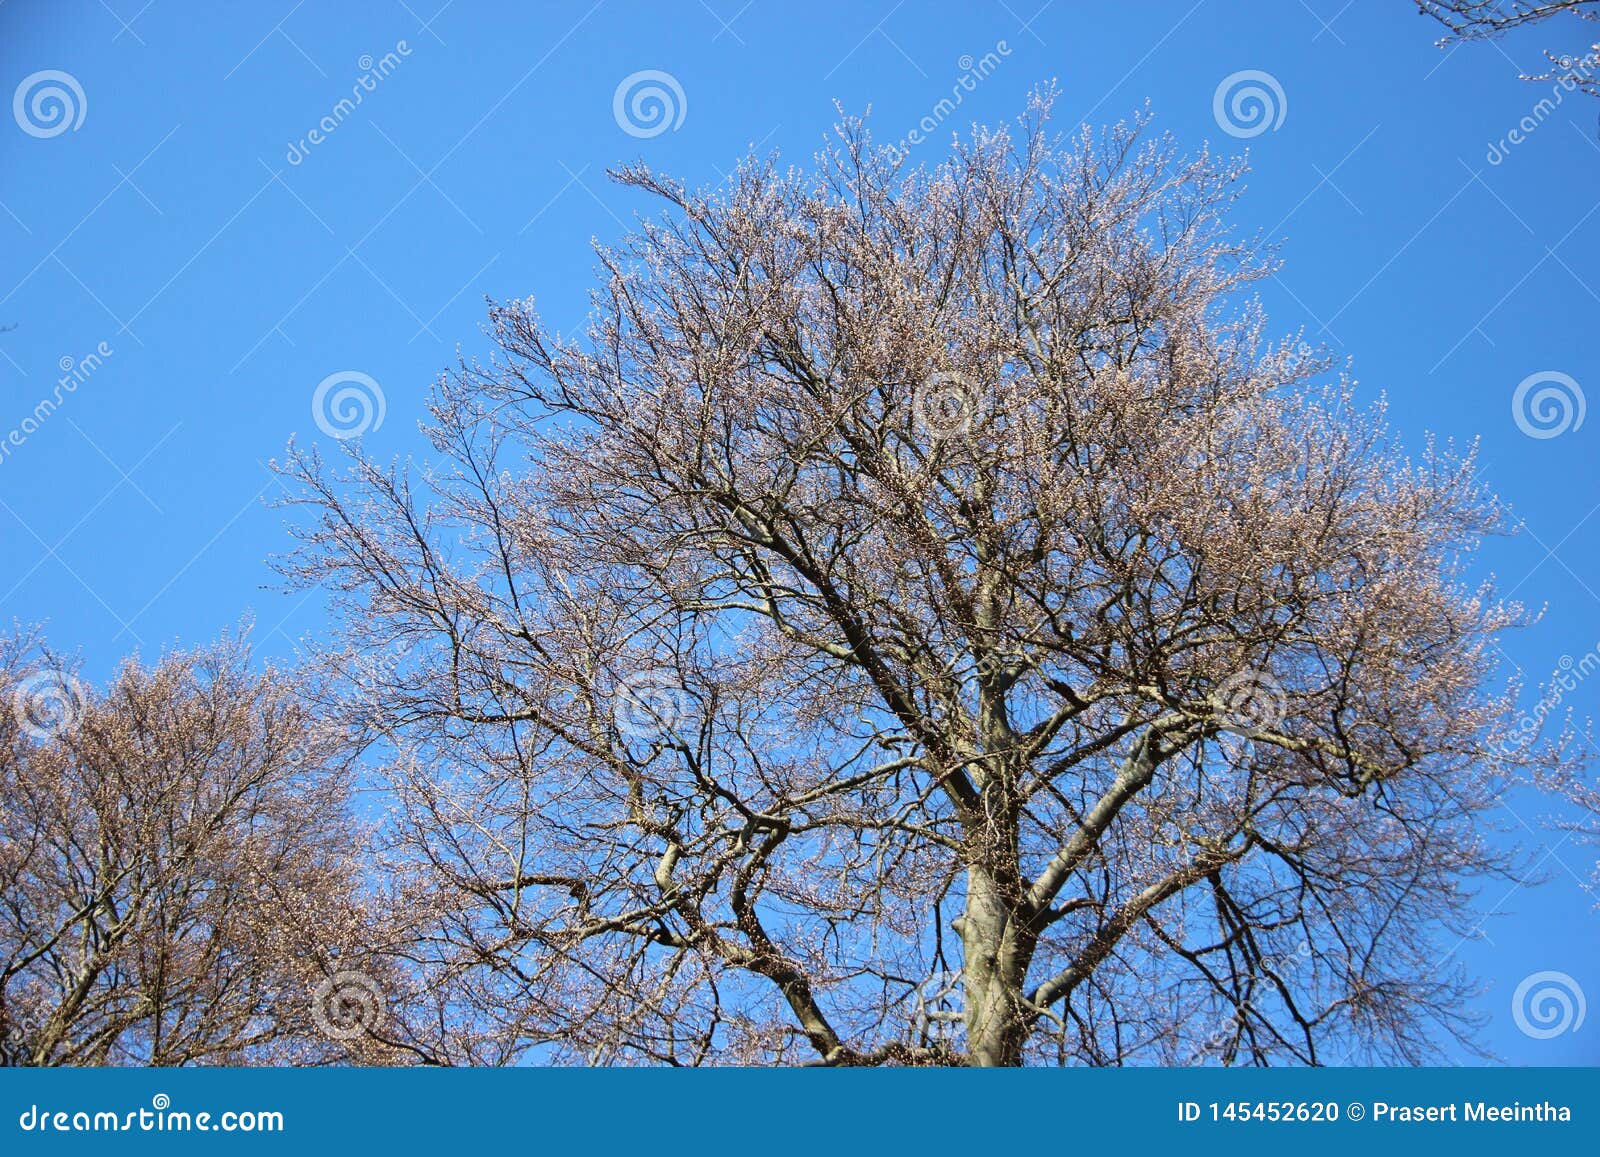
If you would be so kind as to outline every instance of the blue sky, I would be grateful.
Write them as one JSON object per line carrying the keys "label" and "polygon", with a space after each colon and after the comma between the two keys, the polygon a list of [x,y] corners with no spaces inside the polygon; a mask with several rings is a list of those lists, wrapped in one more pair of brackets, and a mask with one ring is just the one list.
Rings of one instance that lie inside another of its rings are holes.
{"label": "blue sky", "polygon": [[[483,353],[483,299],[538,294],[544,316],[568,330],[584,317],[593,238],[615,239],[641,204],[606,181],[605,169],[640,157],[693,183],[715,183],[751,145],[804,163],[844,108],[865,112],[880,139],[904,138],[986,53],[998,62],[911,157],[937,161],[953,129],[1014,118],[1032,86],[1057,78],[1061,126],[1119,120],[1145,107],[1188,148],[1250,154],[1252,169],[1237,224],[1281,238],[1284,269],[1260,288],[1275,329],[1325,343],[1348,359],[1369,397],[1385,391],[1402,434],[1482,440],[1484,473],[1526,523],[1522,535],[1488,544],[1477,566],[1546,616],[1504,643],[1508,666],[1536,685],[1600,645],[1599,418],[1538,438],[1513,419],[1512,397],[1529,377],[1575,401],[1600,389],[1600,101],[1517,78],[1541,65],[1540,47],[1581,54],[1581,27],[1552,23],[1497,43],[1437,49],[1438,29],[1405,0],[1226,3],[854,2],[492,4],[427,0],[199,5],[166,0],[6,0],[0,7],[0,93],[20,99],[0,121],[0,328],[0,416],[0,618],[47,623],[51,640],[102,679],[125,652],[206,640],[250,610],[263,651],[282,656],[323,622],[318,597],[280,594],[266,559],[288,546],[267,466],[291,437],[332,444],[311,414],[317,384],[347,370],[368,376],[383,393],[384,421],[364,436],[379,452],[422,452],[416,426],[431,380],[462,352]],[[1515,1064],[1600,1063],[1600,1008],[1575,1032],[1534,1040],[1510,1016],[1513,990],[1533,972],[1560,971],[1600,997],[1600,919],[1585,888],[1594,852],[1543,828],[1551,804],[1515,794],[1506,817],[1547,879],[1539,888],[1488,887],[1481,936],[1440,949],[1486,980],[1487,1043]],[[671,74],[680,121],[654,135],[630,135],[613,113],[618,84],[646,69]],[[1265,72],[1273,125],[1246,139],[1225,126],[1229,77]],[[29,99],[51,85],[66,91],[71,128]],[[1599,680],[1566,697],[1581,715],[1596,711]],[[25,421],[60,389],[62,402],[42,423]],[[311,144],[307,134],[329,115],[336,127]],[[359,106],[334,112],[359,87]]]}

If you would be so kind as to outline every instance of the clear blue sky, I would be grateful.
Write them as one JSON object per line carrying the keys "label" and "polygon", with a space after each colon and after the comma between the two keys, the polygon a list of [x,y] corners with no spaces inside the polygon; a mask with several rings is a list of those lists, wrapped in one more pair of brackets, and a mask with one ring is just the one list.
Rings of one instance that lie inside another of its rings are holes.
{"label": "clear blue sky", "polygon": [[[1062,124],[1122,119],[1149,103],[1157,124],[1194,149],[1250,153],[1253,171],[1237,222],[1283,237],[1284,271],[1261,288],[1275,328],[1325,342],[1349,358],[1369,397],[1385,390],[1402,433],[1482,440],[1485,473],[1527,524],[1522,536],[1489,544],[1479,568],[1547,616],[1504,646],[1531,685],[1600,644],[1600,517],[1596,513],[1600,416],[1550,439],[1527,436],[1512,418],[1512,394],[1529,375],[1556,370],[1600,403],[1600,101],[1571,95],[1536,115],[1551,86],[1518,81],[1546,45],[1581,53],[1579,30],[1559,23],[1445,54],[1408,0],[1136,3],[947,2],[470,3],[466,0],[209,4],[156,0],[6,0],[0,8],[0,97],[47,69],[71,75],[72,128],[26,98],[61,81],[35,77],[16,116],[0,110],[0,328],[0,427],[1,443],[56,389],[63,361],[111,349],[44,422],[0,449],[0,618],[47,622],[51,640],[102,679],[125,652],[204,640],[252,610],[264,651],[284,655],[322,623],[319,599],[279,594],[265,560],[287,544],[266,466],[291,436],[330,442],[311,419],[311,394],[330,373],[357,370],[381,384],[387,415],[367,441],[382,452],[420,452],[416,423],[432,378],[462,349],[482,353],[483,297],[539,296],[545,317],[568,329],[584,316],[592,237],[617,237],[639,202],[606,182],[606,168],[641,156],[693,183],[715,182],[750,144],[806,161],[843,107],[871,113],[879,137],[901,139],[957,84],[967,58],[996,52],[1001,62],[912,156],[936,161],[954,128],[1012,118],[1039,81],[1060,79]],[[1487,1042],[1516,1064],[1600,1063],[1600,1007],[1578,1031],[1541,1041],[1520,1033],[1509,1015],[1513,989],[1530,972],[1560,970],[1600,1000],[1600,920],[1585,889],[1594,853],[1541,827],[1553,805],[1515,795],[1508,817],[1548,879],[1540,888],[1488,888],[1482,936],[1448,949],[1486,982]],[[651,137],[624,133],[612,111],[618,82],[642,69],[669,72],[683,91],[682,123]],[[1282,91],[1281,123],[1246,140],[1223,131],[1213,109],[1219,82],[1245,69],[1269,73]],[[395,59],[348,116],[334,108],[385,55]],[[1493,165],[1489,149],[1529,114],[1537,126]],[[338,126],[291,164],[290,149],[330,114]],[[1567,698],[1583,714],[1600,702],[1600,678]]]}

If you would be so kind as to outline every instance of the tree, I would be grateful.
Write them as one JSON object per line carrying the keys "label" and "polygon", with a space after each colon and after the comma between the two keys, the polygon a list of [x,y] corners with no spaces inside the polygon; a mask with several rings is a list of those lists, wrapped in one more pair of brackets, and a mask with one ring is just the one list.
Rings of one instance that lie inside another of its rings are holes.
{"label": "tree", "polygon": [[1414,463],[1320,353],[1264,341],[1264,318],[1240,293],[1268,265],[1224,225],[1240,169],[1121,127],[1066,143],[1048,134],[1046,93],[1014,132],[979,129],[933,172],[903,170],[852,121],[808,175],[749,158],[721,190],[694,192],[641,166],[614,175],[667,210],[599,259],[601,279],[581,338],[553,335],[526,300],[491,309],[499,357],[440,379],[428,429],[439,458],[422,470],[374,461],[352,442],[344,471],[294,449],[283,467],[311,512],[287,574],[332,591],[345,647],[373,675],[358,698],[396,803],[382,856],[427,927],[402,965],[425,1000],[402,1027],[438,1060],[880,1063],[1338,1062],[1350,1053],[1411,1061],[1427,1054],[1430,1024],[1465,1033],[1460,975],[1440,965],[1440,936],[1463,933],[1471,877],[1505,869],[1480,838],[1502,778],[1536,755],[1500,746],[1510,700],[1491,690],[1493,637],[1522,616],[1462,582],[1462,558],[1502,514],[1474,477],[1472,455],[1432,446]]}
{"label": "tree", "polygon": [[279,673],[252,675],[243,638],[166,656],[150,668],[128,661],[103,694],[87,686],[70,666],[27,634],[0,643],[0,919],[0,1032],[6,1062],[39,1065],[315,1062],[347,1055],[313,1015],[313,997],[331,970],[377,937],[362,917],[349,777],[341,739],[304,708]]}
{"label": "tree", "polygon": [[[1450,44],[1461,41],[1494,39],[1514,29],[1543,22],[1557,15],[1569,15],[1587,21],[1600,20],[1600,11],[1593,0],[1415,0],[1420,14],[1434,18],[1449,31],[1440,44]],[[1555,71],[1526,78],[1533,80],[1555,80],[1571,88],[1577,88],[1592,95],[1600,95],[1600,42],[1596,42],[1586,56],[1580,59],[1545,52]]]}
{"label": "tree", "polygon": [[1594,19],[1594,0],[1414,0],[1420,13],[1438,21],[1447,28],[1451,39],[1484,39],[1493,37],[1515,28],[1541,22],[1553,16],[1565,13],[1588,19]]}

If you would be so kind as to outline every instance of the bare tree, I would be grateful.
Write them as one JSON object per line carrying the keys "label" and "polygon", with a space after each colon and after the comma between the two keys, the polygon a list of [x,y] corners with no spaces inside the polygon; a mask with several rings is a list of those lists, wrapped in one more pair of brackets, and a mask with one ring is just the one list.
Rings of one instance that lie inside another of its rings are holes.
{"label": "bare tree", "polygon": [[[1566,15],[1588,21],[1600,20],[1600,11],[1595,0],[1415,0],[1420,14],[1434,18],[1448,30],[1440,44],[1445,45],[1461,41],[1493,39],[1515,29],[1544,22],[1552,17]],[[1553,80],[1593,95],[1600,94],[1600,42],[1596,41],[1582,59],[1546,51],[1545,55],[1553,66],[1551,71],[1526,78],[1532,80]]]}
{"label": "bare tree", "polygon": [[374,676],[359,699],[396,802],[383,862],[426,926],[400,962],[419,994],[401,1031],[436,1059],[468,1061],[947,1063],[1317,1062],[1426,1056],[1435,1027],[1464,1034],[1462,977],[1448,965],[1474,874],[1503,870],[1481,838],[1502,777],[1543,756],[1499,744],[1510,700],[1489,690],[1492,638],[1521,615],[1462,583],[1461,559],[1502,517],[1464,455],[1432,446],[1413,462],[1319,353],[1263,340],[1263,317],[1238,293],[1266,267],[1223,223],[1239,170],[1123,127],[1065,143],[1047,134],[1047,94],[1012,132],[980,129],[935,171],[903,171],[851,121],[809,175],[750,158],[720,189],[697,193],[639,166],[615,178],[665,202],[666,214],[600,257],[601,279],[581,338],[554,335],[524,300],[491,311],[500,356],[440,381],[429,430],[440,458],[419,473],[351,451],[348,471],[295,451],[286,463],[313,515],[287,573],[333,591],[348,653]]}
{"label": "bare tree", "polygon": [[1420,13],[1435,19],[1447,28],[1451,39],[1488,39],[1519,27],[1540,22],[1559,14],[1569,14],[1593,20],[1595,0],[1415,0]]}
{"label": "bare tree", "polygon": [[0,1030],[6,1062],[38,1065],[246,1063],[326,1061],[350,1055],[313,1014],[313,998],[330,971],[376,937],[361,915],[357,826],[349,810],[350,780],[341,738],[304,710],[279,673],[251,674],[242,637],[167,657],[148,669],[130,660],[103,693],[92,689],[65,663],[25,634],[0,645],[0,913]]}

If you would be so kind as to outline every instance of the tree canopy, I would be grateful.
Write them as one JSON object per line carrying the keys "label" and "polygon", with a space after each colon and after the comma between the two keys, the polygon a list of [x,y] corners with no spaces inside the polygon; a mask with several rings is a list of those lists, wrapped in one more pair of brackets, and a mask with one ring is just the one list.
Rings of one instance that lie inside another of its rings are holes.
{"label": "tree canopy", "polygon": [[1473,877],[1505,869],[1482,838],[1504,777],[1562,757],[1507,742],[1511,698],[1494,684],[1493,638],[1523,615],[1464,579],[1465,557],[1504,514],[1475,476],[1472,451],[1426,444],[1411,458],[1327,356],[1296,339],[1273,343],[1246,289],[1272,267],[1260,243],[1227,227],[1241,169],[1126,125],[1065,139],[1051,133],[1044,93],[1015,129],[978,130],[933,169],[908,169],[851,120],[807,171],[752,156],[719,188],[693,191],[641,165],[614,175],[664,208],[600,259],[590,318],[576,337],[551,332],[527,300],[492,307],[497,356],[440,380],[427,429],[437,456],[423,469],[374,461],[352,442],[344,469],[296,451],[283,466],[310,514],[288,574],[336,593],[340,663],[365,660],[356,725],[387,754],[380,777],[395,804],[379,856],[406,906],[405,997],[388,1039],[432,1061],[1080,1064],[1420,1060],[1441,1027],[1460,1032],[1464,978],[1437,965],[1439,937],[1460,934]]}

